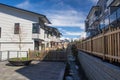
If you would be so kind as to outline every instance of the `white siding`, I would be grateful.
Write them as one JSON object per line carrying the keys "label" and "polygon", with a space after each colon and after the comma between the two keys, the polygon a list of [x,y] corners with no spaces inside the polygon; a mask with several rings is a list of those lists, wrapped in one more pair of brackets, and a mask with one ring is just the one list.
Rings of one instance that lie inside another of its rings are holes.
{"label": "white siding", "polygon": [[40,39],[43,39],[44,41],[44,31],[45,33],[44,29],[40,28],[40,36],[39,34]]}
{"label": "white siding", "polygon": [[[37,17],[32,14],[22,11],[9,9],[10,8],[0,6],[0,25],[2,33],[1,36],[0,40],[1,44],[0,50],[18,50],[18,44],[14,43],[10,43],[12,42],[19,42],[19,41],[18,37],[19,38],[17,34],[14,34],[14,23],[20,23],[20,27],[22,27],[22,32],[24,32],[20,34],[22,34],[22,42],[26,42],[28,43],[24,44],[24,46],[22,50],[28,50],[30,47],[30,49],[34,49],[34,41],[32,39],[32,23],[34,23],[38,22],[38,17]],[[4,45],[3,43],[4,41]],[[9,43],[7,43],[8,41]]]}

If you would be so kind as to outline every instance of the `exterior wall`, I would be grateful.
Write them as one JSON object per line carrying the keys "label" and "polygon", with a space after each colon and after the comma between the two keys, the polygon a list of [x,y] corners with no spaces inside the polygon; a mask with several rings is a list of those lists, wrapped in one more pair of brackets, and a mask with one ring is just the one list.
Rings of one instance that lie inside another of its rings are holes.
{"label": "exterior wall", "polygon": [[[86,24],[86,31],[88,35],[87,34],[88,38],[91,37],[92,37],[100,33],[102,33],[103,30],[107,30],[109,28],[107,27],[114,26],[114,27],[118,25],[116,24],[119,24],[120,19],[119,21],[120,15],[119,16],[120,6],[120,1],[119,0],[99,0],[96,6],[96,7],[100,7],[97,9],[99,9],[97,14],[98,16],[93,16],[87,17],[85,24]],[[91,26],[93,30],[89,30],[88,28],[90,28]],[[94,13],[91,9],[90,13],[92,11],[93,12],[92,15],[94,15]],[[95,18],[95,20],[93,22],[92,20]],[[110,1],[111,3],[108,2]],[[109,3],[109,6],[108,4]],[[96,18],[97,17],[97,20]]]}
{"label": "exterior wall", "polygon": [[[44,36],[44,38],[45,42],[44,40],[45,48],[50,48],[50,39],[51,41],[50,36],[51,35],[45,33]],[[46,36],[48,35],[48,37]]]}
{"label": "exterior wall", "polygon": [[19,50],[18,43],[19,45],[19,39],[18,34],[14,34],[14,23],[20,23],[20,27],[22,28],[22,36],[23,48],[22,50],[28,50],[29,48],[33,50],[34,48],[34,41],[32,39],[32,23],[34,23],[38,22],[38,17],[35,17],[35,15],[21,11],[15,9],[15,10],[10,9],[7,7],[0,6],[0,23],[1,31],[0,46],[0,50]]}
{"label": "exterior wall", "polygon": [[45,33],[44,35],[45,31],[45,30],[41,28],[40,29],[40,33],[39,37],[44,40],[44,37]]}
{"label": "exterior wall", "polygon": [[101,16],[105,14],[104,13],[107,7],[107,0],[99,0],[99,3],[98,1],[97,6],[100,6],[100,14]]}
{"label": "exterior wall", "polygon": [[[19,46],[21,45],[22,46],[21,50],[24,51],[28,51],[28,49],[34,50],[35,42],[36,40],[39,44],[38,46],[40,51],[42,49],[44,48],[42,47],[47,48],[45,47],[50,47],[50,41],[58,42],[60,41],[59,38],[58,38],[54,35],[55,36],[50,36],[49,34],[48,38],[46,33],[45,35],[45,30],[43,29],[45,26],[43,22],[43,21],[40,20],[38,15],[22,10],[17,9],[2,5],[0,5],[0,26],[1,30],[0,47],[0,51],[11,50],[19,50]],[[21,31],[20,35],[22,35],[21,40],[22,38],[21,44],[18,43],[20,43],[19,34],[14,34],[14,27],[15,23],[20,23],[20,27]],[[40,33],[32,33],[32,29],[33,23],[39,23],[41,28],[40,29]]]}

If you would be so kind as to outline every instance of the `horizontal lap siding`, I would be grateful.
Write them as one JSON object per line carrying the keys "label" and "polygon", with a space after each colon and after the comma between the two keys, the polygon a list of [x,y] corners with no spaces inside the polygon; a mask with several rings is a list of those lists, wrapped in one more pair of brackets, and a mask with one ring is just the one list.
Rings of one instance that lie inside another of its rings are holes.
{"label": "horizontal lap siding", "polygon": [[[33,50],[34,48],[34,43],[32,39],[32,23],[38,22],[38,17],[35,17],[34,15],[24,12],[16,10],[11,10],[8,8],[2,8],[4,7],[0,8],[0,25],[2,32],[0,40],[1,50],[18,50],[18,44],[12,43],[10,45],[10,42],[19,42],[18,35],[14,34],[14,23],[20,23],[20,27],[22,27],[22,35],[21,39],[22,37],[22,42],[30,42],[26,44],[25,44],[23,48],[23,50],[28,50],[29,48]],[[7,43],[8,41],[9,43],[8,45]],[[6,42],[6,45],[5,43]]]}
{"label": "horizontal lap siding", "polygon": [[[19,52],[19,44],[12,43],[10,44],[1,44],[1,51],[8,50],[18,50]],[[34,48],[34,47],[33,43],[29,44],[21,44],[22,46],[22,50],[24,51],[28,51],[29,49],[33,50]]]}

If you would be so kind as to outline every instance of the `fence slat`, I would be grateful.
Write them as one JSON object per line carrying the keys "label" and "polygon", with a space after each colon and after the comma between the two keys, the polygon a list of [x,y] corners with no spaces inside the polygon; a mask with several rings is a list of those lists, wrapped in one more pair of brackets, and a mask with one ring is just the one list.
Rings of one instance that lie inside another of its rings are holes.
{"label": "fence slat", "polygon": [[110,28],[109,31],[108,30],[105,34],[103,30],[103,33],[91,38],[84,40],[77,44],[78,48],[83,51],[87,52],[91,54],[93,54],[104,59],[108,59],[109,61],[114,62],[114,61],[116,62],[120,62],[120,58],[119,60],[120,56],[120,30],[119,28],[115,28],[115,29]]}

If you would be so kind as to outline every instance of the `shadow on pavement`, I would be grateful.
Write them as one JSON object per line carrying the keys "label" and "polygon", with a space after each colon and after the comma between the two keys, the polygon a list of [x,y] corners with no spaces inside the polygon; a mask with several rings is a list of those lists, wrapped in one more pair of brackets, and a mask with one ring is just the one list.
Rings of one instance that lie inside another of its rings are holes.
{"label": "shadow on pavement", "polygon": [[24,80],[28,79],[29,80],[60,80],[61,76],[61,74],[65,74],[61,72],[64,70],[65,64],[66,63],[60,62],[40,62],[40,61],[36,63],[34,62],[30,65],[17,70],[15,71],[21,74],[27,78]]}

